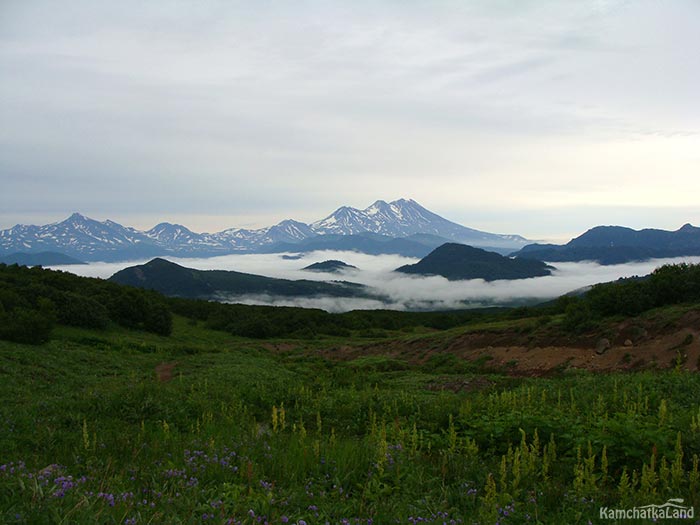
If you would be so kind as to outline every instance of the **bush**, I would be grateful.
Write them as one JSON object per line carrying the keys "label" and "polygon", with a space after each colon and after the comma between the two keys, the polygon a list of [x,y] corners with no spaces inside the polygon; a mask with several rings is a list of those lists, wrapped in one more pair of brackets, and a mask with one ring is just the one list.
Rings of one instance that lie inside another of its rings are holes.
{"label": "bush", "polygon": [[[7,324],[21,321],[23,325],[28,324],[27,311],[38,312],[38,317],[45,317],[51,324],[55,322],[66,325],[95,329],[105,329],[111,320],[124,327],[149,331],[161,335],[169,335],[172,330],[172,317],[167,299],[154,292],[121,286],[104,280],[81,277],[64,272],[35,268],[0,265],[0,313]],[[16,338],[15,328],[6,326],[2,332]],[[26,311],[20,314],[12,313],[21,309]],[[44,337],[42,330],[37,337]]]}
{"label": "bush", "polygon": [[172,332],[172,315],[166,304],[148,296],[147,292],[131,288],[117,288],[112,295],[108,308],[110,316],[118,324],[127,328],[140,329],[166,336]]}
{"label": "bush", "polygon": [[103,329],[109,324],[109,317],[107,309],[105,306],[92,298],[79,295],[69,292],[67,292],[59,296],[57,301],[58,305],[58,311],[57,315],[59,323],[72,326],[96,329]]}
{"label": "bush", "polygon": [[48,341],[53,327],[53,318],[45,312],[22,308],[18,308],[10,312],[2,314],[0,318],[0,339],[21,343],[38,345]]}
{"label": "bush", "polygon": [[167,336],[171,334],[173,325],[172,315],[165,304],[154,301],[149,301],[147,304],[147,309],[143,325],[143,329],[158,335]]}
{"label": "bush", "polygon": [[582,332],[591,328],[595,325],[593,312],[588,302],[580,299],[574,301],[570,301],[566,307],[565,314],[562,324],[563,328],[568,331],[578,333]]}
{"label": "bush", "polygon": [[231,334],[246,337],[260,339],[264,339],[272,337],[275,333],[273,326],[268,319],[261,317],[255,317],[240,324],[234,327]]}

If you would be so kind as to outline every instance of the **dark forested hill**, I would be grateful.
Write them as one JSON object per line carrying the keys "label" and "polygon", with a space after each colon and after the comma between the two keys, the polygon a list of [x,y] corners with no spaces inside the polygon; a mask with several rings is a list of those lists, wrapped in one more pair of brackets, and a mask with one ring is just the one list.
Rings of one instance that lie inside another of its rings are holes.
{"label": "dark forested hill", "polygon": [[426,275],[439,275],[451,280],[482,279],[489,281],[503,279],[518,279],[549,275],[552,268],[541,261],[526,259],[513,259],[491,252],[469,246],[452,243],[448,243],[439,247],[417,263],[400,267],[396,271],[404,273]]}
{"label": "dark forested hill", "polygon": [[531,244],[512,254],[517,258],[542,260],[556,262],[592,260],[605,265],[659,258],[700,255],[700,228],[687,224],[678,230],[670,231],[655,229],[636,230],[618,226],[598,226],[573,239],[565,245],[543,244]]}
{"label": "dark forested hill", "polygon": [[197,270],[184,267],[160,258],[156,258],[145,264],[127,268],[113,275],[110,280],[117,283],[155,290],[169,296],[196,298],[208,298],[223,294],[245,295],[250,294],[264,294],[286,296],[369,297],[372,293],[362,285],[345,282],[323,282],[307,280],[285,280],[232,271],[214,270]]}
{"label": "dark forested hill", "polygon": [[340,273],[346,270],[350,270],[357,269],[357,267],[348,264],[342,261],[336,260],[327,260],[320,262],[314,263],[303,268],[303,270],[321,272]]}

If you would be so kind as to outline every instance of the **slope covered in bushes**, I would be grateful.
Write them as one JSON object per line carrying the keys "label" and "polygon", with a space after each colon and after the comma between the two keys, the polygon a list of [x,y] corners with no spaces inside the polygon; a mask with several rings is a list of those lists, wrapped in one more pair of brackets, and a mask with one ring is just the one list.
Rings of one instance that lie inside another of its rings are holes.
{"label": "slope covered in bushes", "polygon": [[13,265],[9,266],[0,264],[0,339],[31,343],[40,343],[48,340],[53,325],[57,323],[70,326],[89,328],[105,328],[111,321],[123,327],[139,329],[163,335],[170,334],[172,327],[172,315],[163,297],[155,293],[117,285],[103,280],[81,277],[68,273]]}

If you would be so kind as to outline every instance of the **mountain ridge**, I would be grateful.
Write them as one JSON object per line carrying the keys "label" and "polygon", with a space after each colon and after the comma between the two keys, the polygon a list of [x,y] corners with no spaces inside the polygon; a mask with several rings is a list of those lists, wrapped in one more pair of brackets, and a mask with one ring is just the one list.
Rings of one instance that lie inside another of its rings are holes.
{"label": "mountain ridge", "polygon": [[608,265],[659,258],[700,255],[700,228],[687,223],[675,231],[650,228],[638,230],[620,226],[595,226],[563,245],[551,244],[530,244],[511,254],[512,257],[543,260],[554,262],[576,262],[588,260],[604,265]]}
{"label": "mountain ridge", "polygon": [[[515,249],[526,244],[528,240],[516,235],[501,235],[471,229],[443,218],[410,199],[400,199],[390,202],[379,200],[363,210],[342,206],[323,219],[307,224],[290,218],[268,227],[256,229],[230,228],[214,233],[197,233],[182,225],[162,222],[145,231],[125,226],[111,220],[97,221],[76,212],[63,221],[42,225],[18,225],[0,232],[0,255],[21,251],[32,253],[42,251],[58,251],[85,261],[105,260],[109,261],[156,257],[162,255],[189,257],[206,257],[236,253],[255,253],[275,251],[275,246],[297,245],[305,241],[335,235],[345,236],[371,234],[397,239],[418,235],[432,235],[448,241],[464,242],[474,245]],[[415,253],[415,245],[409,247]]]}

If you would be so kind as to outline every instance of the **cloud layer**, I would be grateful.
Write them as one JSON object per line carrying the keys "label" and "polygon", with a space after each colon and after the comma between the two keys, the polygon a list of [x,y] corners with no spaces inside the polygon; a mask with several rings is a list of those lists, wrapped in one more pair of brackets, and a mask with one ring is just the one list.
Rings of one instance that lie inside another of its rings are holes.
{"label": "cloud layer", "polygon": [[[634,227],[651,226],[648,207],[656,207],[654,226],[672,228],[697,219],[694,195],[700,194],[700,106],[697,95],[700,4],[693,0],[658,2],[649,0],[414,2],[350,2],[330,1],[274,2],[96,1],[5,0],[0,8],[0,175],[0,227],[57,220],[75,210],[144,228],[166,219],[205,232],[233,226],[264,226],[287,217],[314,221],[343,203],[363,208],[378,198],[410,197],[452,219],[486,231],[524,234],[532,238],[578,233],[599,222],[620,221]],[[563,221],[551,221],[551,214],[567,216]]]}
{"label": "cloud layer", "polygon": [[[593,284],[612,281],[622,277],[646,275],[661,265],[682,262],[700,263],[700,257],[689,257],[673,259],[661,259],[620,265],[604,266],[589,262],[575,263],[554,263],[557,269],[551,276],[517,280],[486,282],[482,280],[450,281],[438,276],[424,277],[394,273],[393,269],[416,260],[399,256],[387,255],[375,256],[350,252],[323,251],[306,254],[300,260],[285,260],[279,254],[261,255],[234,255],[205,259],[168,259],[184,266],[205,270],[212,269],[232,270],[286,279],[345,280],[367,285],[389,299],[387,303],[367,299],[347,298],[285,298],[265,296],[227,297],[226,301],[247,304],[261,304],[318,308],[333,312],[363,309],[389,308],[399,310],[429,309],[438,310],[511,303],[515,301],[544,301]],[[107,278],[119,270],[137,263],[94,263],[86,266],[69,266],[57,268],[87,276]],[[339,259],[358,268],[341,274],[310,272],[301,270],[304,266],[329,259]]]}

